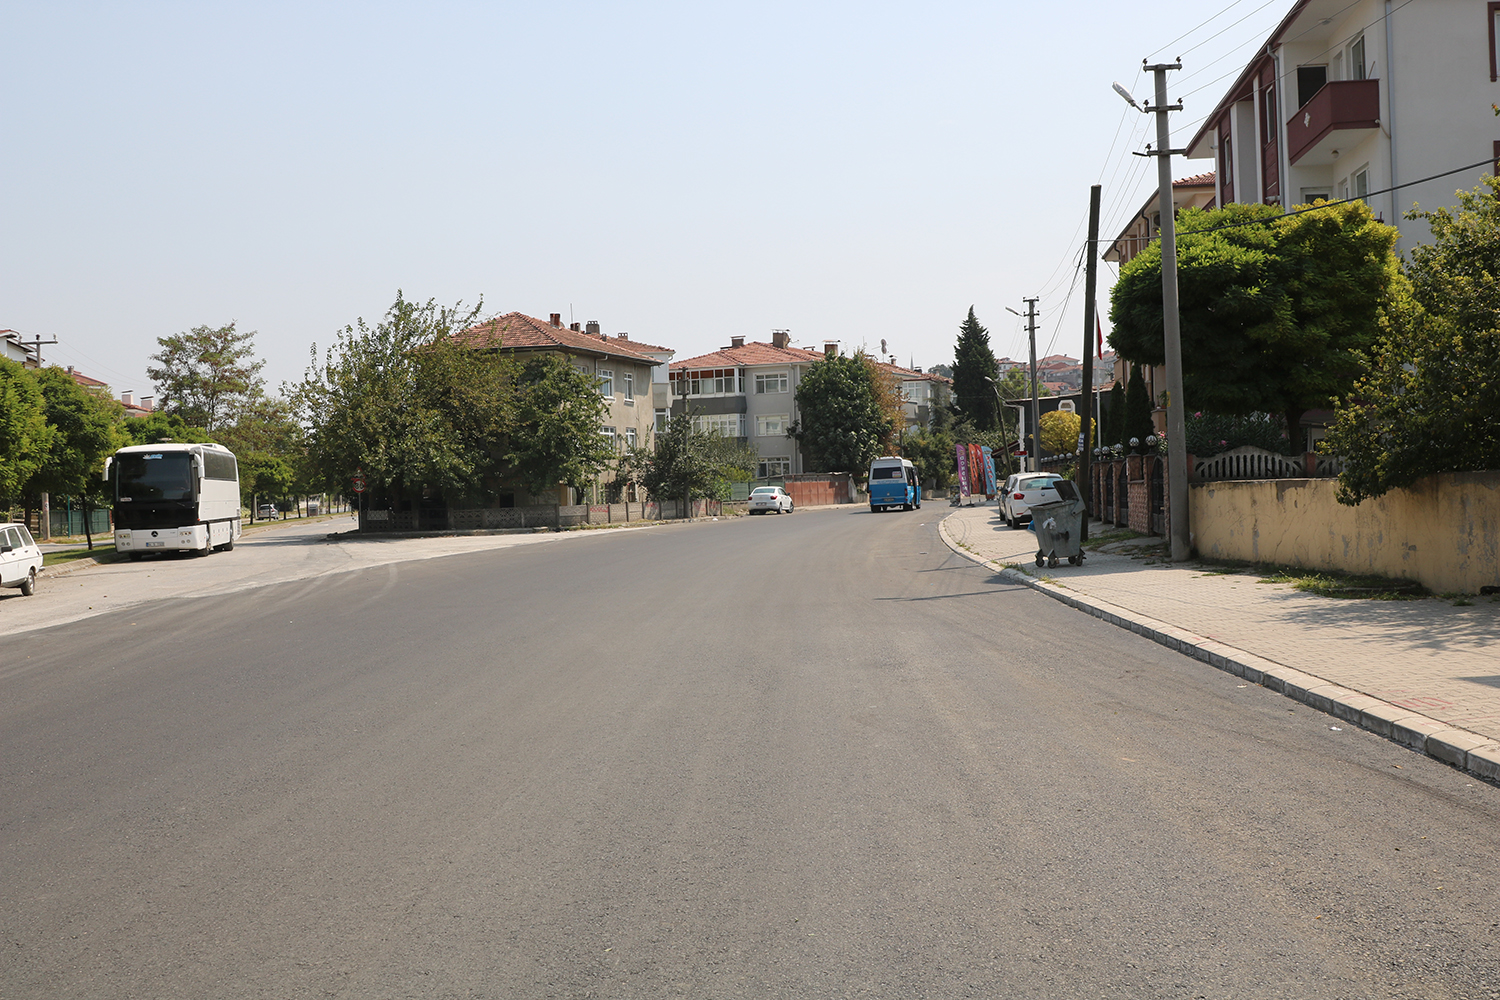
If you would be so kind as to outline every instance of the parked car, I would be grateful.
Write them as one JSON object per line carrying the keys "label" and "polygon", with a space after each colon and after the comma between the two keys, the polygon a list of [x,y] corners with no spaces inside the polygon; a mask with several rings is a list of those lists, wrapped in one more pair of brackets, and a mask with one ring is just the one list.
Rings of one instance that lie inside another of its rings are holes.
{"label": "parked car", "polygon": [[1022,473],[1009,477],[1001,500],[1000,515],[1012,529],[1018,528],[1022,522],[1031,520],[1030,506],[1061,501],[1055,483],[1065,477],[1051,473]]}
{"label": "parked car", "polygon": [[0,587],[19,588],[24,596],[30,596],[35,593],[37,578],[42,569],[43,555],[26,526],[16,523],[0,523]]}
{"label": "parked car", "polygon": [[260,519],[278,519],[280,516],[275,505],[268,503],[264,503],[259,505],[256,516]]}
{"label": "parked car", "polygon": [[765,513],[771,511],[782,513],[791,513],[794,509],[794,504],[791,497],[782,487],[776,486],[756,487],[750,494],[748,504],[748,510],[750,514]]}

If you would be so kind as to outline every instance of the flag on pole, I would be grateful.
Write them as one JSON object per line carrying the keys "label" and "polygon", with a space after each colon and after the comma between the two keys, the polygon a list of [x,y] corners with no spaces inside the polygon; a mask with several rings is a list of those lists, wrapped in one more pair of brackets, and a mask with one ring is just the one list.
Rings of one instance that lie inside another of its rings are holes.
{"label": "flag on pole", "polygon": [[1103,343],[1102,322],[1096,309],[1097,351],[1097,357],[1102,360],[1102,347]]}

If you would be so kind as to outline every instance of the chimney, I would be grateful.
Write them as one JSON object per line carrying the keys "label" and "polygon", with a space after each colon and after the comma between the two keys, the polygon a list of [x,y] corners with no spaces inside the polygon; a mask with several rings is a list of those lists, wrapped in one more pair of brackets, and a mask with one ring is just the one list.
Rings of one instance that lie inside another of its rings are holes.
{"label": "chimney", "polygon": [[133,393],[129,391],[121,393],[120,401],[126,408],[132,408],[135,406]]}
{"label": "chimney", "polygon": [[785,330],[772,330],[772,343],[775,348],[786,348],[789,343],[789,333]]}
{"label": "chimney", "polygon": [[552,313],[550,316],[550,325],[555,328],[560,328],[562,324],[561,321],[561,313]]}
{"label": "chimney", "polygon": [[569,329],[573,332],[581,332],[581,328],[579,322],[574,322],[569,325]]}
{"label": "chimney", "polygon": [[744,347],[745,342],[745,338],[742,336],[732,336],[731,340],[730,349]]}
{"label": "chimney", "polygon": [[589,335],[594,336],[598,336],[601,332],[599,323],[596,319],[592,321],[588,321],[585,328],[585,332]]}
{"label": "chimney", "polygon": [[620,332],[616,335],[618,340],[628,341],[629,337],[628,332]]}
{"label": "chimney", "polygon": [[141,408],[149,412],[153,410],[153,405],[154,397],[141,397],[140,404]]}
{"label": "chimney", "polygon": [[923,373],[923,369],[919,366],[913,369],[916,373],[921,374]]}
{"label": "chimney", "polygon": [[839,354],[838,341],[825,341],[823,347],[825,358],[830,359],[837,358]]}

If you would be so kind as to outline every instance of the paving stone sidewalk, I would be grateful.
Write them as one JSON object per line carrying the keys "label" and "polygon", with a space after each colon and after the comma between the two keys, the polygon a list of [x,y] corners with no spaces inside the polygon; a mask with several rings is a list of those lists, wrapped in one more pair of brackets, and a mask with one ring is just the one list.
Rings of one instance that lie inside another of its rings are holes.
{"label": "paving stone sidewalk", "polygon": [[[1328,598],[1199,563],[1171,564],[1160,545],[1119,543],[1088,554],[1082,566],[1035,567],[1036,537],[1031,531],[1008,529],[993,504],[955,509],[942,522],[943,537],[954,550],[1011,575],[1039,591],[1289,695],[1493,780],[1500,780],[1500,597],[1471,597],[1466,607],[1444,598],[1392,601]],[[1093,538],[1110,529],[1096,522],[1089,529]]]}

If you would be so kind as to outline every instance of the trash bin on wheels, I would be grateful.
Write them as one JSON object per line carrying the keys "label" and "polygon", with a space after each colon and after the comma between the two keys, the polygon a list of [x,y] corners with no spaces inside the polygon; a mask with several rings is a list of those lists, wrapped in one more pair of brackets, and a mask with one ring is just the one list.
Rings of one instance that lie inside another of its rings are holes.
{"label": "trash bin on wheels", "polygon": [[1081,546],[1083,518],[1086,505],[1078,494],[1075,484],[1068,480],[1058,480],[1055,485],[1061,501],[1031,507],[1032,522],[1038,541],[1037,566],[1057,567],[1060,558],[1067,558],[1070,565],[1080,565],[1084,558]]}

